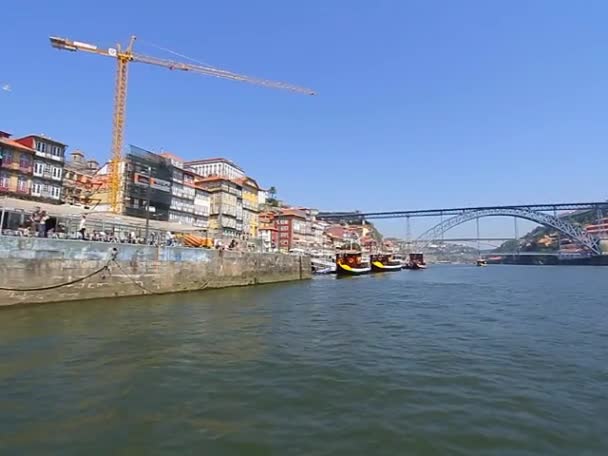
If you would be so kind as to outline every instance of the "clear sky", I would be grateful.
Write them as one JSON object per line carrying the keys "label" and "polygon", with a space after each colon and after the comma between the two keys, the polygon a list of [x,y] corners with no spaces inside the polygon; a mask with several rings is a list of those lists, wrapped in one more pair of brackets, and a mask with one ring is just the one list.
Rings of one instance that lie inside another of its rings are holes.
{"label": "clear sky", "polygon": [[102,160],[109,157],[115,62],[111,59],[82,53],[61,52],[49,47],[49,34],[109,46],[136,33],[138,52],[168,58],[173,57],[153,45],[159,45],[210,64],[257,76],[313,87],[320,95],[312,97],[177,72],[141,64],[130,65],[126,142],[152,150],[165,149],[188,159],[222,156],[235,160],[264,186],[276,185],[280,197],[294,203],[330,210],[389,210],[532,202],[606,200],[608,109],[608,2],[601,0],[434,1],[379,0],[235,1],[44,1],[4,0],[2,4],[0,87],[9,83],[12,91],[0,90],[0,128],[18,135],[43,132]]}

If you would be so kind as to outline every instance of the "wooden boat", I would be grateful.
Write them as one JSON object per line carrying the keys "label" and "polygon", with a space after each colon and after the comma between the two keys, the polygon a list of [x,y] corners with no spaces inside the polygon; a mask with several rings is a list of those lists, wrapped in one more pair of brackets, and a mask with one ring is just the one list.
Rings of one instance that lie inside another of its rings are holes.
{"label": "wooden boat", "polygon": [[476,261],[476,265],[479,267],[483,267],[487,266],[487,261],[485,260],[486,259],[480,258]]}
{"label": "wooden boat", "polygon": [[336,258],[336,273],[339,275],[359,275],[366,274],[371,272],[371,268],[368,264],[363,262],[361,252],[352,252],[337,253]]}
{"label": "wooden boat", "polygon": [[395,259],[391,255],[385,254],[374,254],[376,255],[371,255],[370,259],[371,267],[373,272],[384,272],[401,270],[403,267],[402,263]]}
{"label": "wooden boat", "polygon": [[426,269],[426,264],[424,260],[424,257],[422,253],[410,253],[409,258],[404,268],[405,269],[415,270]]}

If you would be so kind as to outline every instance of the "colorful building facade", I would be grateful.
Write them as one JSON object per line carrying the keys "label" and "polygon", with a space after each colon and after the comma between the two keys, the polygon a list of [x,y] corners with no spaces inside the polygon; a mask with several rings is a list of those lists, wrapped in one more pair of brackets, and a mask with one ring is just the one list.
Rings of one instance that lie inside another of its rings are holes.
{"label": "colorful building facade", "polygon": [[0,132],[0,193],[6,194],[19,197],[28,198],[31,194],[32,179],[35,150],[11,139],[11,135],[5,132]]}
{"label": "colorful building facade", "polygon": [[259,198],[258,194],[259,190],[259,186],[255,180],[249,177],[245,177],[235,180],[241,185],[242,191],[243,221],[243,233],[246,238],[258,238],[259,218]]}
{"label": "colorful building facade", "polygon": [[100,185],[98,178],[96,180],[96,175],[99,170],[99,163],[95,160],[86,160],[85,154],[79,150],[75,150],[70,154],[71,159],[65,162],[63,177],[63,200],[66,204],[82,206],[91,206],[94,194]]}
{"label": "colorful building facade", "polygon": [[242,186],[230,179],[217,176],[210,176],[212,177],[200,178],[196,181],[196,186],[209,192],[209,204],[210,208],[209,217],[209,232],[218,235],[236,238],[240,238],[243,233],[243,215],[242,192]]}
{"label": "colorful building facade", "polygon": [[40,199],[59,204],[62,200],[62,184],[66,145],[58,141],[43,135],[30,135],[25,137],[17,139],[17,142],[29,148],[34,150],[32,180],[30,191],[31,196]]}
{"label": "colorful building facade", "polygon": [[278,233],[278,247],[280,251],[286,252],[296,248],[302,249],[307,248],[306,241],[307,232],[306,227],[306,212],[297,209],[287,208],[282,208],[276,217],[276,222]]}

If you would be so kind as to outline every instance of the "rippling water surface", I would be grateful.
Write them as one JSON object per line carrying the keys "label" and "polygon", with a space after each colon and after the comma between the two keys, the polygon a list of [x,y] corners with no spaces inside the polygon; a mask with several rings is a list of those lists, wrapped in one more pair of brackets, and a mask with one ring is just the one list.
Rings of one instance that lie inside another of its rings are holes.
{"label": "rippling water surface", "polygon": [[495,266],[486,268],[435,266],[426,271],[412,271],[345,279],[325,277],[305,282],[149,298],[58,304],[0,311],[0,454],[148,454],[168,452],[217,455],[489,454],[608,455],[608,268]]}

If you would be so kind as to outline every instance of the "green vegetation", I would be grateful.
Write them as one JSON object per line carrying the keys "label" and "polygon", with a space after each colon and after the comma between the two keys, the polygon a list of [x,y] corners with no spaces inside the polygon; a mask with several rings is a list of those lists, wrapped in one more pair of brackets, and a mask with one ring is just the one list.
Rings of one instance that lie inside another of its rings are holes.
{"label": "green vegetation", "polygon": [[[559,245],[560,235],[558,231],[552,228],[543,226],[538,226],[518,240],[508,240],[495,250],[496,253],[506,252],[525,251],[541,252],[544,251],[555,251],[559,249]],[[568,214],[567,219],[570,223],[581,226],[589,224],[595,223],[597,218],[595,211],[587,210]]]}
{"label": "green vegetation", "polygon": [[277,198],[277,190],[275,186],[271,186],[268,191],[268,197],[266,203],[269,206],[274,207],[278,207],[280,206],[280,202]]}

